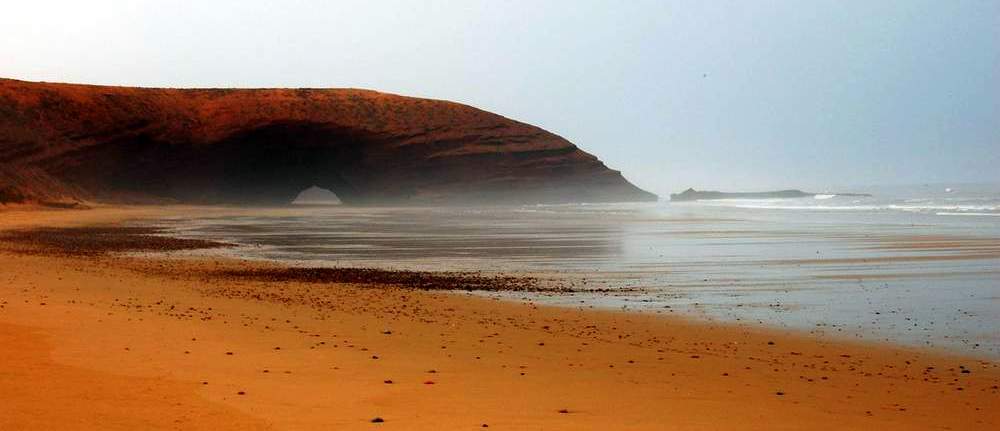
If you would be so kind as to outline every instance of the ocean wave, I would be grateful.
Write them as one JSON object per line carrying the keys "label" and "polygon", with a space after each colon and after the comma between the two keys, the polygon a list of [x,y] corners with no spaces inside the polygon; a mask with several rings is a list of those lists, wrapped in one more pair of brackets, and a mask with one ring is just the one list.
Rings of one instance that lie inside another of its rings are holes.
{"label": "ocean wave", "polygon": [[882,211],[895,211],[928,214],[948,215],[957,214],[984,214],[995,215],[1000,214],[1000,203],[988,204],[956,204],[952,202],[940,202],[926,201],[918,203],[912,200],[908,200],[901,203],[863,203],[857,200],[848,201],[838,204],[831,198],[821,198],[822,204],[818,204],[816,199],[802,200],[732,200],[698,201],[697,205],[705,206],[750,209],[788,210],[817,211],[869,211],[873,212]]}
{"label": "ocean wave", "polygon": [[930,211],[944,211],[967,212],[991,212],[1000,211],[1000,205],[959,205],[937,204],[913,205],[903,205],[891,204],[886,206],[889,209],[894,209],[906,211],[919,211],[923,212]]}
{"label": "ocean wave", "polygon": [[945,216],[991,216],[1000,217],[1000,212],[991,213],[975,212],[938,212],[934,215]]}

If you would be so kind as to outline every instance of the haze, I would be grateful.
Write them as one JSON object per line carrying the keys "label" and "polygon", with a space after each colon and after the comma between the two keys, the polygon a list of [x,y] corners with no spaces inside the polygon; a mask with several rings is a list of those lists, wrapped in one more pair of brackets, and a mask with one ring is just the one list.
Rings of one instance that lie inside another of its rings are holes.
{"label": "haze", "polygon": [[5,4],[0,32],[0,76],[16,79],[138,86],[197,87],[360,87],[401,94],[459,101],[539,126],[563,136],[605,161],[639,186],[663,195],[689,186],[739,190],[790,187],[818,189],[841,185],[1000,181],[1000,2],[922,2],[918,1],[842,2],[534,2],[267,2],[263,1],[203,2],[34,2]]}

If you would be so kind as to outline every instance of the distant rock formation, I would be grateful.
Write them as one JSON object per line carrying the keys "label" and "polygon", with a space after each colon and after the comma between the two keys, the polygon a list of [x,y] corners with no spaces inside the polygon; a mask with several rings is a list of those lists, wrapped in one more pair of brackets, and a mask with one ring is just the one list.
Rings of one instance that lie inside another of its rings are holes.
{"label": "distant rock formation", "polygon": [[163,89],[38,83],[0,79],[0,203],[64,200],[249,204],[287,204],[311,185],[331,190],[346,204],[535,203],[631,201],[656,200],[656,196],[636,187],[591,155],[553,133],[465,105],[352,89]]}
{"label": "distant rock formation", "polygon": [[854,193],[810,193],[795,189],[763,192],[732,192],[706,191],[698,191],[692,188],[690,188],[680,193],[675,193],[670,195],[670,201],[677,201],[713,200],[724,199],[761,199],[794,198],[812,197],[825,194],[841,196],[870,197],[870,194]]}
{"label": "distant rock formation", "polygon": [[333,192],[314,186],[303,191],[293,200],[292,204],[313,205],[338,205],[343,203]]}

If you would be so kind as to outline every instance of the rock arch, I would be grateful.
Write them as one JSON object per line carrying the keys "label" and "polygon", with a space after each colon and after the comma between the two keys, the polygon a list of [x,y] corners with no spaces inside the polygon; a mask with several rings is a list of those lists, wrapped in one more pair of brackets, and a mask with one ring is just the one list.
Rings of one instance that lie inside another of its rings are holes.
{"label": "rock arch", "polygon": [[314,185],[334,191],[347,204],[516,203],[653,200],[656,196],[640,190],[598,160],[562,138],[538,128],[461,104],[351,89],[156,89],[37,83],[0,79],[0,175],[2,196],[19,196],[27,200],[57,197],[106,201],[266,205],[290,203],[302,190]]}

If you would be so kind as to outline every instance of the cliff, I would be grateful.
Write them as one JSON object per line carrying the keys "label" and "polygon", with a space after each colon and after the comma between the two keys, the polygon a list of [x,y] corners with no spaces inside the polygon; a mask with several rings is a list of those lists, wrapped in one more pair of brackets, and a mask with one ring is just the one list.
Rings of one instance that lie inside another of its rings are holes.
{"label": "cliff", "polygon": [[538,203],[656,200],[656,196],[635,187],[596,158],[566,140],[545,130],[462,104],[352,89],[163,89],[39,83],[0,79],[0,202],[75,200],[122,202],[169,202],[215,204],[285,204],[313,185],[334,191],[345,204]]}

